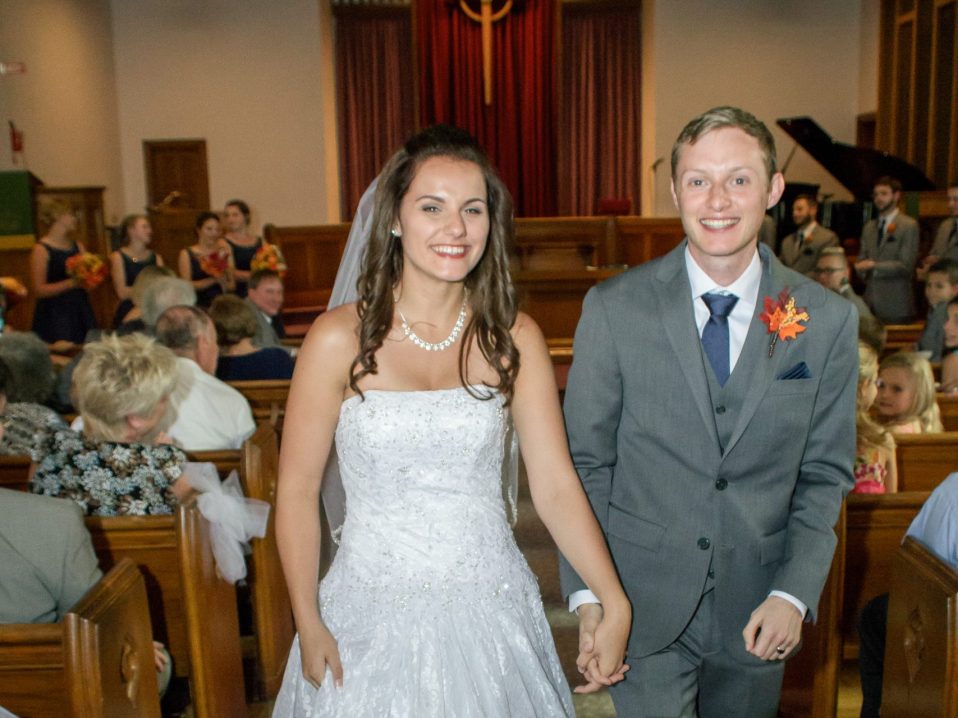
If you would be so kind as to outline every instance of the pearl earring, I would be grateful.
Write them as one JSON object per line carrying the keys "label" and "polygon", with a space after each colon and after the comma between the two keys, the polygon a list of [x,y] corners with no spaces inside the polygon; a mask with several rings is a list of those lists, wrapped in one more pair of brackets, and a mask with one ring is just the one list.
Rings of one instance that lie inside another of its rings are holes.
{"label": "pearl earring", "polygon": [[401,237],[401,233],[395,229],[390,230],[391,237],[398,239]]}

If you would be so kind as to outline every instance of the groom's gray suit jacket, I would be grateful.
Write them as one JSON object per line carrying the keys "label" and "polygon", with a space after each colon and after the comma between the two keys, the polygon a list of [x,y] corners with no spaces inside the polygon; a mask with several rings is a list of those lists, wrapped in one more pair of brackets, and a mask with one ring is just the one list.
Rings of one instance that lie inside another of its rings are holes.
{"label": "groom's gray suit jacket", "polygon": [[[741,633],[753,611],[774,588],[804,601],[813,618],[837,540],[833,531],[843,497],[852,487],[858,359],[856,313],[846,300],[782,265],[765,246],[760,246],[763,271],[756,309],[741,355],[727,384],[720,389],[704,356],[695,324],[683,243],[671,253],[600,284],[588,293],[575,337],[574,355],[565,398],[565,414],[572,456],[632,604],[634,620],[628,655],[636,659],[662,649],[677,639],[693,615],[711,569],[714,576],[716,614],[726,650],[746,663],[757,661],[746,653]],[[778,340],[770,357],[770,334],[760,318],[766,297],[777,299],[784,288],[809,315],[805,331],[790,341]],[[565,595],[586,587],[563,558],[561,569]]]}

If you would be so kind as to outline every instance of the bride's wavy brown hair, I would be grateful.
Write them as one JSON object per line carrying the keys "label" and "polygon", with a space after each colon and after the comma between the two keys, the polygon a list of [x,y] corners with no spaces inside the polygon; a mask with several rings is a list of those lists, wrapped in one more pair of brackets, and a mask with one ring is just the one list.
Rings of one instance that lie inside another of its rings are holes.
{"label": "bride's wavy brown hair", "polygon": [[474,340],[485,359],[498,375],[498,391],[510,402],[519,368],[519,354],[510,332],[517,315],[517,301],[509,269],[509,251],[513,241],[513,206],[511,196],[475,139],[463,130],[445,125],[437,125],[428,128],[410,138],[388,162],[380,175],[375,197],[371,235],[363,257],[358,285],[359,351],[351,366],[350,388],[361,395],[358,383],[363,377],[377,372],[376,353],[393,325],[394,307],[393,290],[401,278],[403,266],[402,244],[390,234],[399,215],[400,204],[422,163],[431,157],[446,157],[477,164],[485,179],[490,227],[485,249],[478,263],[464,280],[471,313],[459,347],[459,375],[463,386],[476,398],[490,398],[492,394],[480,395],[469,384],[465,376],[468,350]]}

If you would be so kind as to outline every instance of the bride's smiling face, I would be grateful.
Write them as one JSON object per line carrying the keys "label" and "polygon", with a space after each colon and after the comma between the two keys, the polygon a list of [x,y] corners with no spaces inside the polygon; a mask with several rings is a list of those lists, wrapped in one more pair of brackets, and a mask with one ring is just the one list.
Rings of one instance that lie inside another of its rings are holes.
{"label": "bride's smiling face", "polygon": [[485,249],[490,228],[486,186],[482,170],[475,163],[448,157],[430,157],[421,164],[400,203],[398,219],[393,227],[394,232],[399,233],[404,257],[403,273],[406,280],[411,272],[434,279],[450,282],[462,282],[480,260]]}

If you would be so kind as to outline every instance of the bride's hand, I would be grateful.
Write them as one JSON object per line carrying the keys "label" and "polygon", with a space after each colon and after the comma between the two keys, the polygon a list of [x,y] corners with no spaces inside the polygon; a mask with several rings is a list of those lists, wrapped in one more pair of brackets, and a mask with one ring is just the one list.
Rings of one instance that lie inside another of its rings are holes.
{"label": "bride's hand", "polygon": [[622,608],[605,608],[601,622],[596,629],[593,650],[594,659],[588,663],[587,676],[591,672],[608,680],[611,685],[623,679],[630,666],[624,663],[631,627],[631,609],[626,602]]}
{"label": "bride's hand", "polygon": [[306,634],[300,631],[300,642],[303,676],[310,684],[318,688],[326,677],[328,667],[332,672],[332,676],[336,687],[342,687],[343,673],[337,642],[326,627],[321,625],[316,630]]}

